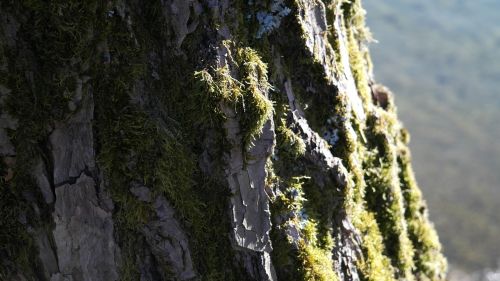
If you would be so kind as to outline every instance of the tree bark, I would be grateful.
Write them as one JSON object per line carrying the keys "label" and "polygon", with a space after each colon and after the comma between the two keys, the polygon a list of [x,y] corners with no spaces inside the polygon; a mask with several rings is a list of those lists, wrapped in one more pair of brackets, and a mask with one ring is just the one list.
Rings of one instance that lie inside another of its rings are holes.
{"label": "tree bark", "polygon": [[2,176],[0,198],[0,280],[96,281],[106,280],[445,280],[446,265],[436,233],[428,219],[426,207],[413,175],[408,147],[409,135],[398,120],[392,94],[388,89],[374,82],[367,44],[370,40],[360,0],[240,0],[80,1],[4,0],[0,5],[0,146]]}

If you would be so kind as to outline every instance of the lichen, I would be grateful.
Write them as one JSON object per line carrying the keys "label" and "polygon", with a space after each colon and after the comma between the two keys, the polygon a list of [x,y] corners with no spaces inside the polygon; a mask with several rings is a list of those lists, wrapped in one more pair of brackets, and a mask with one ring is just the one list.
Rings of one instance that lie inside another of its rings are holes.
{"label": "lichen", "polygon": [[267,34],[271,32],[275,29],[279,27],[281,22],[282,18],[290,14],[291,9],[286,6],[283,0],[273,0],[270,4],[269,11],[258,11],[256,14],[256,18],[259,24],[259,28],[255,36],[257,38],[262,38],[262,36]]}
{"label": "lichen", "polygon": [[334,146],[335,146],[340,139],[339,134],[339,129],[338,129],[333,126],[338,123],[336,119],[335,121],[334,118],[328,118],[327,123],[328,127],[324,126],[322,137],[326,140],[329,145]]}

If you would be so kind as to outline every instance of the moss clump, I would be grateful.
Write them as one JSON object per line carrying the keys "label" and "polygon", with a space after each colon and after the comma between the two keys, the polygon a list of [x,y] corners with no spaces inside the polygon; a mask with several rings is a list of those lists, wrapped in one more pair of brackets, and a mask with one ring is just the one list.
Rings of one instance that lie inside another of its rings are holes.
{"label": "moss clump", "polygon": [[367,27],[365,23],[365,19],[366,11],[363,9],[361,0],[348,0],[346,1],[342,1],[341,9],[343,13],[346,26],[352,28],[352,32],[354,32],[355,40],[358,42],[368,42],[372,40],[372,36],[370,31]]}
{"label": "moss clump", "polygon": [[[306,206],[307,197],[303,190],[303,182],[309,178],[297,177],[293,177],[286,182],[282,182],[281,192],[272,203],[272,207],[275,212],[275,216],[279,216],[279,222],[276,228],[286,236],[278,240],[272,240],[275,245],[275,249],[272,254],[274,263],[278,269],[279,277],[289,280],[338,280],[338,277],[333,268],[332,255],[332,251],[334,244],[330,232],[318,231],[322,228],[315,220],[309,217],[308,209]],[[292,233],[297,231],[297,237],[292,237],[285,233]],[[275,234],[276,238],[280,236]]]}
{"label": "moss clump", "polygon": [[306,149],[304,141],[299,137],[289,128],[281,124],[279,124],[276,129],[277,141],[279,145],[279,149],[285,151],[292,159],[297,158],[304,155]]}
{"label": "moss clump", "polygon": [[243,140],[244,144],[250,144],[251,141],[260,134],[264,125],[273,115],[273,104],[266,96],[271,88],[271,86],[268,81],[267,67],[256,52],[250,48],[238,48],[235,59],[242,69],[242,81],[245,87],[245,96],[243,101],[244,117],[242,121],[242,132],[244,132]]}
{"label": "moss clump", "polygon": [[[207,109],[213,112],[216,107],[215,114],[221,114],[221,110],[217,103],[221,102],[225,105],[235,110],[239,117],[240,129],[242,136],[242,143],[244,148],[249,148],[255,138],[259,136],[265,123],[272,117],[273,111],[273,104],[266,96],[271,87],[268,82],[267,71],[267,67],[261,60],[257,53],[250,48],[236,48],[236,52],[232,58],[238,74],[238,79],[232,77],[230,69],[228,65],[215,70],[213,77],[206,69],[195,73],[195,77],[200,81],[205,83],[205,90],[210,96],[204,99],[211,100]],[[225,45],[230,47],[231,43],[226,41]],[[211,120],[218,117],[210,117]]]}
{"label": "moss clump", "polygon": [[127,212],[123,217],[127,226],[136,226],[147,222],[150,206],[138,201],[128,190],[131,182],[138,181],[145,186],[152,187],[154,195],[165,195],[173,204],[183,218],[187,214],[201,211],[193,199],[185,196],[192,186],[192,172],[194,168],[194,159],[170,132],[155,123],[143,112],[129,108],[117,116],[107,116],[105,125],[101,123],[100,131],[104,133],[100,136],[102,148],[99,155],[99,162],[105,171],[109,171],[109,183],[113,199],[127,207],[123,210]]}
{"label": "moss clump", "polygon": [[321,245],[318,240],[317,225],[315,222],[310,220],[306,222],[303,231],[304,239],[299,242],[299,260],[301,260],[304,274],[304,280],[325,281],[334,281],[339,279],[333,268],[332,261],[332,256],[333,242],[331,239],[331,234],[326,237],[330,238],[326,245]]}
{"label": "moss clump", "polygon": [[301,138],[290,129],[286,124],[285,115],[290,112],[288,105],[279,104],[276,107],[274,120],[277,146],[275,149],[279,151],[280,157],[287,157],[282,161],[292,161],[304,155],[306,150],[306,146],[302,138]]}
{"label": "moss clump", "polygon": [[197,82],[198,89],[197,93],[201,100],[200,105],[201,106],[200,110],[202,115],[209,124],[214,125],[224,121],[225,117],[219,106],[220,101],[234,106],[243,100],[242,85],[239,81],[233,78],[230,74],[229,68],[226,66],[213,71],[215,72],[213,76],[206,70],[198,71],[193,74]]}

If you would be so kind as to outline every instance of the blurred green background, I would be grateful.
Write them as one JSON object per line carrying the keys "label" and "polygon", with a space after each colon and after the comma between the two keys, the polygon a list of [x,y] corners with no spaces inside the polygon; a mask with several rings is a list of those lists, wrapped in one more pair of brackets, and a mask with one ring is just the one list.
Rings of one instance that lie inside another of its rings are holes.
{"label": "blurred green background", "polygon": [[369,27],[378,43],[370,44],[376,80],[390,87],[394,91],[400,117],[412,135],[411,147],[416,175],[429,206],[431,218],[435,223],[451,266],[471,273],[486,268],[496,268],[500,257],[500,50],[500,0],[369,0],[364,2]]}

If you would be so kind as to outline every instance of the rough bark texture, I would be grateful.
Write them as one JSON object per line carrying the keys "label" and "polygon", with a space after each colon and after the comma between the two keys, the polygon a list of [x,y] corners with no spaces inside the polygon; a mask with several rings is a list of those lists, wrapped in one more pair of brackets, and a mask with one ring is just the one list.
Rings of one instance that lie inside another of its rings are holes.
{"label": "rough bark texture", "polygon": [[391,92],[374,82],[366,43],[370,40],[360,0],[173,0],[141,1],[5,0],[0,3],[0,148],[2,176],[0,198],[0,280],[98,281],[105,280],[443,280],[447,265],[411,170],[408,134],[398,120]]}

